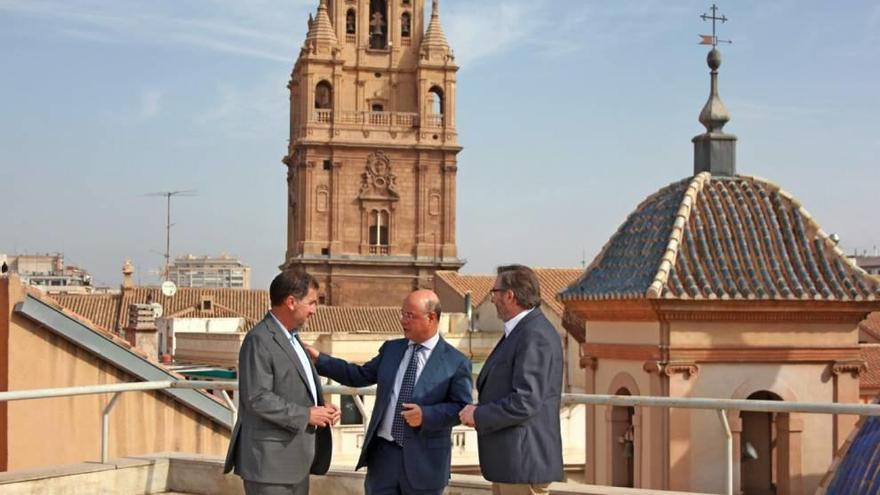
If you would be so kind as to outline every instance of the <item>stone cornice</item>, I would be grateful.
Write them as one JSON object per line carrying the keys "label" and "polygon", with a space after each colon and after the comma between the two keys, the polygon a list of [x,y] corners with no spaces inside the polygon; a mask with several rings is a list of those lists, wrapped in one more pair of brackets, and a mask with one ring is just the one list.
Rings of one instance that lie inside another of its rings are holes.
{"label": "stone cornice", "polygon": [[567,312],[571,311],[587,321],[653,321],[752,322],[835,323],[851,323],[856,324],[872,312],[880,310],[880,301],[861,301],[835,302],[808,300],[765,301],[718,300],[708,301],[651,300],[645,299],[619,299],[617,300],[563,300]]}
{"label": "stone cornice", "polygon": [[669,360],[685,360],[699,362],[711,362],[722,363],[726,362],[737,363],[749,362],[756,363],[810,363],[857,359],[860,355],[860,349],[856,346],[832,347],[758,346],[730,346],[729,347],[693,348],[669,347],[668,352]]}
{"label": "stone cornice", "polygon": [[860,348],[856,346],[817,347],[777,346],[744,346],[684,347],[674,346],[601,343],[586,343],[582,345],[582,353],[589,358],[622,360],[667,362],[725,363],[839,363],[843,366],[860,361]]}

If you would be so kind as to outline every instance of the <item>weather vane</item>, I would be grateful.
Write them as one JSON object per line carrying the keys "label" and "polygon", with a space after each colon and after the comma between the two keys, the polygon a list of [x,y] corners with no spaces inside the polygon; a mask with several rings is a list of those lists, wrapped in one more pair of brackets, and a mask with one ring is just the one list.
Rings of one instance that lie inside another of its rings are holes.
{"label": "weather vane", "polygon": [[705,13],[700,16],[704,21],[711,20],[712,22],[712,35],[699,35],[702,39],[699,44],[704,45],[712,45],[713,49],[719,43],[732,43],[732,40],[721,40],[716,37],[716,22],[719,21],[724,24],[728,19],[724,15],[718,16],[717,15],[718,8],[714,3],[711,8],[712,14],[708,15]]}

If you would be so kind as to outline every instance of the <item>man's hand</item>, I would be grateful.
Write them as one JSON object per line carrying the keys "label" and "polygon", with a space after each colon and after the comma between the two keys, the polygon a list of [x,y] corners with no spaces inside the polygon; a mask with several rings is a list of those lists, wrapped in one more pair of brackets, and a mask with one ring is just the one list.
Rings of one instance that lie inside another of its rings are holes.
{"label": "man's hand", "polygon": [[303,343],[302,342],[302,346],[308,355],[312,362],[315,362],[320,354],[320,352],[315,348],[310,345]]}
{"label": "man's hand", "polygon": [[332,425],[336,424],[340,421],[341,417],[341,410],[334,404],[328,401],[324,407],[331,411],[331,415]]}
{"label": "man's hand", "polygon": [[318,427],[327,427],[336,424],[339,420],[341,414],[338,408],[334,404],[329,404],[325,406],[314,406],[310,408],[309,419],[309,424]]}
{"label": "man's hand", "polygon": [[402,406],[404,410],[400,413],[408,425],[413,428],[421,426],[423,418],[422,417],[422,411],[419,405],[411,403],[403,403]]}
{"label": "man's hand", "polygon": [[466,405],[459,413],[460,420],[463,425],[471,427],[475,427],[474,413],[476,409],[476,405]]}

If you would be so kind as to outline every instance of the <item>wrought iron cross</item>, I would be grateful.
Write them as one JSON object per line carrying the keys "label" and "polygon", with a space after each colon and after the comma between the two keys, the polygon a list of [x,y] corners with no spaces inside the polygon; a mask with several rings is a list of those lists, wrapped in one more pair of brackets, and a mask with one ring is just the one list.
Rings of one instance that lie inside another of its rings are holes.
{"label": "wrought iron cross", "polygon": [[718,16],[717,15],[718,8],[714,3],[711,8],[712,14],[708,15],[705,13],[700,16],[704,21],[711,20],[712,22],[712,36],[704,35],[700,35],[702,38],[700,44],[708,45],[711,44],[714,48],[719,43],[732,43],[732,40],[719,40],[716,35],[716,22],[719,21],[724,24],[728,19],[724,15]]}

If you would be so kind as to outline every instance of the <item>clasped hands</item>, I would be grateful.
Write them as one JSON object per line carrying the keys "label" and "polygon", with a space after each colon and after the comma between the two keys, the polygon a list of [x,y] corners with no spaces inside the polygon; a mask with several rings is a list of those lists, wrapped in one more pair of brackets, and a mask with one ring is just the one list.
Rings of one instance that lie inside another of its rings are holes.
{"label": "clasped hands", "polygon": [[340,410],[333,403],[328,403],[323,406],[314,406],[310,408],[308,425],[309,424],[316,427],[328,427],[337,424],[341,416]]}

